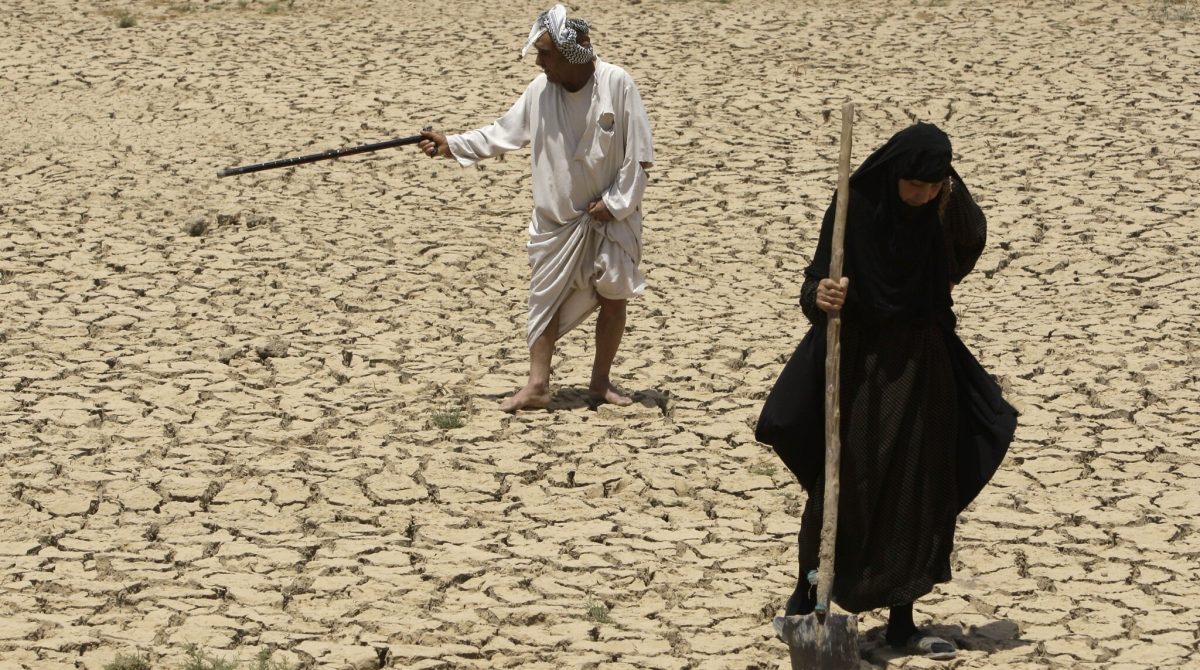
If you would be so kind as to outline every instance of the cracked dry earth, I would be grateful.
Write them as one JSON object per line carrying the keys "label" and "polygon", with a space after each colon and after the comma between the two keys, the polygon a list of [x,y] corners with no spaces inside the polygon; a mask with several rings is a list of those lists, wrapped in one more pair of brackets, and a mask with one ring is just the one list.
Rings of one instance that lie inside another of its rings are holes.
{"label": "cracked dry earth", "polygon": [[[659,160],[646,198],[648,295],[633,304],[617,374],[639,402],[625,409],[586,406],[591,323],[560,344],[553,410],[504,416],[494,406],[524,381],[525,228],[530,202],[526,152],[467,171],[406,149],[218,181],[217,168],[410,134],[427,123],[452,131],[485,124],[507,108],[537,70],[516,58],[537,3],[297,1],[292,6],[229,2],[6,0],[0,22],[0,513],[0,668],[100,668],[119,654],[145,654],[160,668],[178,668],[186,642],[228,658],[248,659],[263,646],[291,665],[336,668],[788,668],[786,649],[769,628],[792,586],[801,490],[751,431],[763,397],[806,326],[795,299],[834,180],[841,99],[859,102],[854,163],[914,118],[938,122],[956,141],[957,165],[989,216],[992,236],[976,271],[957,291],[961,335],[1024,413],[1006,464],[960,522],[953,580],[917,604],[917,618],[963,646],[959,660],[940,664],[891,652],[881,644],[882,611],[861,615],[865,668],[1200,668],[1198,381],[1197,176],[1200,172],[1200,20],[1181,3],[1021,2],[973,3],[583,2],[600,54],[634,74],[653,118]],[[439,428],[440,413],[457,410],[465,426]],[[117,27],[118,9],[137,17],[135,27]]]}

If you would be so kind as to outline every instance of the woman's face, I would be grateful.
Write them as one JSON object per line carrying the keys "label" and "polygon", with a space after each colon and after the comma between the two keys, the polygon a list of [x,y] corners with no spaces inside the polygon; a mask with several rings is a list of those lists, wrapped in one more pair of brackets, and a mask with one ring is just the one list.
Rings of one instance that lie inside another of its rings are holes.
{"label": "woman's face", "polygon": [[938,196],[942,186],[942,182],[926,182],[918,180],[901,178],[898,182],[898,193],[901,200],[906,204],[913,207],[923,206]]}

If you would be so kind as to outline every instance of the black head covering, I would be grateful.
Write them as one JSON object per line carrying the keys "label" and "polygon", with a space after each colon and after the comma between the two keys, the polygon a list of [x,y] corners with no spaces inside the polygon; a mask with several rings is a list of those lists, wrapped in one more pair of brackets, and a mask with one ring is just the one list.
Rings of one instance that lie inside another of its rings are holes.
{"label": "black head covering", "polygon": [[890,217],[900,221],[929,215],[936,207],[937,198],[923,207],[914,208],[905,204],[899,198],[898,183],[902,178],[932,183],[944,181],[948,175],[958,177],[951,167],[952,149],[948,136],[935,125],[919,122],[897,133],[863,162],[850,178],[851,188],[865,196]]}
{"label": "black head covering", "polygon": [[872,154],[851,176],[851,185],[858,188],[860,183],[864,185],[885,168],[890,170],[892,177],[918,180],[928,182],[939,182],[952,173],[951,162],[952,147],[948,136],[935,125],[919,122],[897,133],[886,143]]}
{"label": "black head covering", "polygon": [[[846,312],[874,321],[900,316],[947,315],[951,320],[948,273],[938,215],[938,197],[920,207],[909,206],[900,199],[898,189],[900,178],[939,183],[948,177],[960,182],[951,165],[951,143],[946,134],[933,124],[917,123],[897,133],[868,157],[850,177],[851,193],[845,237],[845,274],[851,279]],[[816,277],[828,277],[833,217],[836,206],[831,205],[825,216],[817,251],[806,273]]]}

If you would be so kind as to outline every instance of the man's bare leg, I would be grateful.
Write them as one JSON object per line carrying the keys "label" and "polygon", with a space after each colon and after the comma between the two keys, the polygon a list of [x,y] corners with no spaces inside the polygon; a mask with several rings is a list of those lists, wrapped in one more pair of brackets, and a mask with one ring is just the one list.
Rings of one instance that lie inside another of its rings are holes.
{"label": "man's bare leg", "polygon": [[499,409],[506,412],[515,412],[522,409],[538,409],[547,407],[550,401],[549,382],[553,352],[558,332],[558,317],[556,313],[545,330],[534,342],[530,350],[530,374],[526,386],[502,402]]}
{"label": "man's bare leg", "polygon": [[596,352],[589,389],[589,396],[594,400],[621,406],[632,404],[633,400],[610,382],[611,368],[621,341],[626,321],[626,300],[612,300],[600,297],[600,306],[596,334]]}

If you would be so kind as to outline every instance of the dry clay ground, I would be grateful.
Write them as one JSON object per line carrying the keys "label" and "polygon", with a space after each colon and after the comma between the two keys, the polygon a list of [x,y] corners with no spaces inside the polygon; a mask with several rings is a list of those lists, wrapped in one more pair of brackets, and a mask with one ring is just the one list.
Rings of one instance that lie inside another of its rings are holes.
{"label": "dry clay ground", "polygon": [[[953,580],[917,604],[917,616],[965,647],[959,660],[941,665],[881,649],[882,611],[862,615],[864,652],[877,668],[1200,668],[1200,538],[1196,199],[1200,161],[1200,20],[1183,5],[1145,2],[584,2],[601,55],[633,72],[652,114],[659,161],[646,197],[648,294],[633,305],[617,372],[639,402],[629,409],[589,408],[582,398],[591,356],[590,323],[561,343],[553,410],[504,415],[494,405],[524,381],[525,228],[530,202],[526,152],[467,171],[408,150],[217,181],[216,168],[412,133],[426,122],[450,131],[483,125],[507,108],[537,70],[515,57],[539,5],[528,2],[111,2],[6,0],[0,27],[0,668],[99,668],[119,654],[144,654],[159,668],[178,668],[186,642],[231,659],[265,648],[292,665],[338,668],[788,668],[769,624],[792,587],[801,490],[751,431],[763,397],[806,326],[795,298],[834,179],[840,101],[860,102],[854,163],[913,118],[939,122],[956,141],[957,165],[990,217],[991,239],[975,273],[957,291],[961,335],[1024,412],[1005,467],[960,521]],[[457,410],[465,426],[442,429],[434,420]],[[123,9],[137,25],[117,27]]]}

